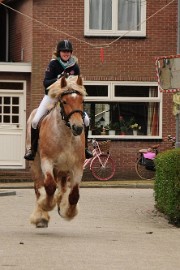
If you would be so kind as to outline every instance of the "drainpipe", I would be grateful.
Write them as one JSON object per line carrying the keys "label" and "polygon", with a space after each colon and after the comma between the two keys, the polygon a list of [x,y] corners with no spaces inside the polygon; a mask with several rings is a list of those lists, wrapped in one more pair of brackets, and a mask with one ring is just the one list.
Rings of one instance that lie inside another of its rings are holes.
{"label": "drainpipe", "polygon": [[[176,117],[176,142],[175,146],[176,148],[180,148],[180,114],[177,114]],[[180,0],[178,0],[178,18],[177,22],[178,20],[177,35],[177,54],[180,54]]]}
{"label": "drainpipe", "polygon": [[9,58],[8,60],[9,52],[9,13],[7,7],[6,10],[6,50],[5,61],[8,62]]}

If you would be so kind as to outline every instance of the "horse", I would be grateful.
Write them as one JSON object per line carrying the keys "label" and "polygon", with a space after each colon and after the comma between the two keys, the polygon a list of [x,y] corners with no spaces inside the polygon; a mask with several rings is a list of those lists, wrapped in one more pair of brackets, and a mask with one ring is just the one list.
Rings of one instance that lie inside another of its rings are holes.
{"label": "horse", "polygon": [[[78,213],[79,189],[83,174],[83,166],[85,158],[85,141],[83,115],[83,102],[86,91],[83,85],[83,79],[79,76],[71,76],[68,78],[63,77],[50,86],[48,94],[51,98],[55,98],[57,102],[53,109],[52,107],[49,113],[41,120],[39,133],[38,150],[34,161],[30,161],[31,172],[34,183],[34,187],[36,198],[36,206],[30,218],[30,222],[38,228],[43,228],[47,227],[50,219],[49,213],[57,204],[57,209],[60,216],[67,220],[73,219]],[[36,109],[31,113],[27,123],[27,132],[29,135],[27,139],[27,145],[30,143],[30,133],[31,123],[36,111]]]}

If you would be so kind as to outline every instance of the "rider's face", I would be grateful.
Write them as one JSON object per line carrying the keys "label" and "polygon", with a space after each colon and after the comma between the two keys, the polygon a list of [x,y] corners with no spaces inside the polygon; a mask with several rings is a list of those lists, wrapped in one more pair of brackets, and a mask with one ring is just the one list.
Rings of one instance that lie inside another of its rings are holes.
{"label": "rider's face", "polygon": [[70,51],[60,51],[60,56],[62,60],[66,62],[67,61],[70,59],[72,52]]}

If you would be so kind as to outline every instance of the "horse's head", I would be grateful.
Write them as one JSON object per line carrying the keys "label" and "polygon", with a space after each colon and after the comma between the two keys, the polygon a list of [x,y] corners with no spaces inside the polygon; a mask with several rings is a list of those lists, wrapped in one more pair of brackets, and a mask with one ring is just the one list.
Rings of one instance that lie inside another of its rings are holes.
{"label": "horse's head", "polygon": [[49,89],[48,95],[52,98],[56,98],[60,103],[61,110],[60,110],[62,118],[67,126],[70,127],[74,136],[80,135],[82,133],[84,125],[83,116],[84,116],[83,109],[83,105],[84,97],[86,94],[85,87],[84,89],[82,78],[79,76],[71,76],[68,78],[62,77],[62,78],[50,86]]}

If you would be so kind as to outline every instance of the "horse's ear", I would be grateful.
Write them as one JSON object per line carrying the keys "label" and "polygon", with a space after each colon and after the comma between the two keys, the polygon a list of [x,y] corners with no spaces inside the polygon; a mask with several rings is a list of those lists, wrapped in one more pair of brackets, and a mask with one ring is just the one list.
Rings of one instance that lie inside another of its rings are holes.
{"label": "horse's ear", "polygon": [[83,81],[81,76],[78,76],[77,83],[78,85],[82,86],[83,85]]}
{"label": "horse's ear", "polygon": [[61,88],[63,88],[67,86],[67,82],[65,77],[64,75],[61,79],[61,86],[60,84]]}

